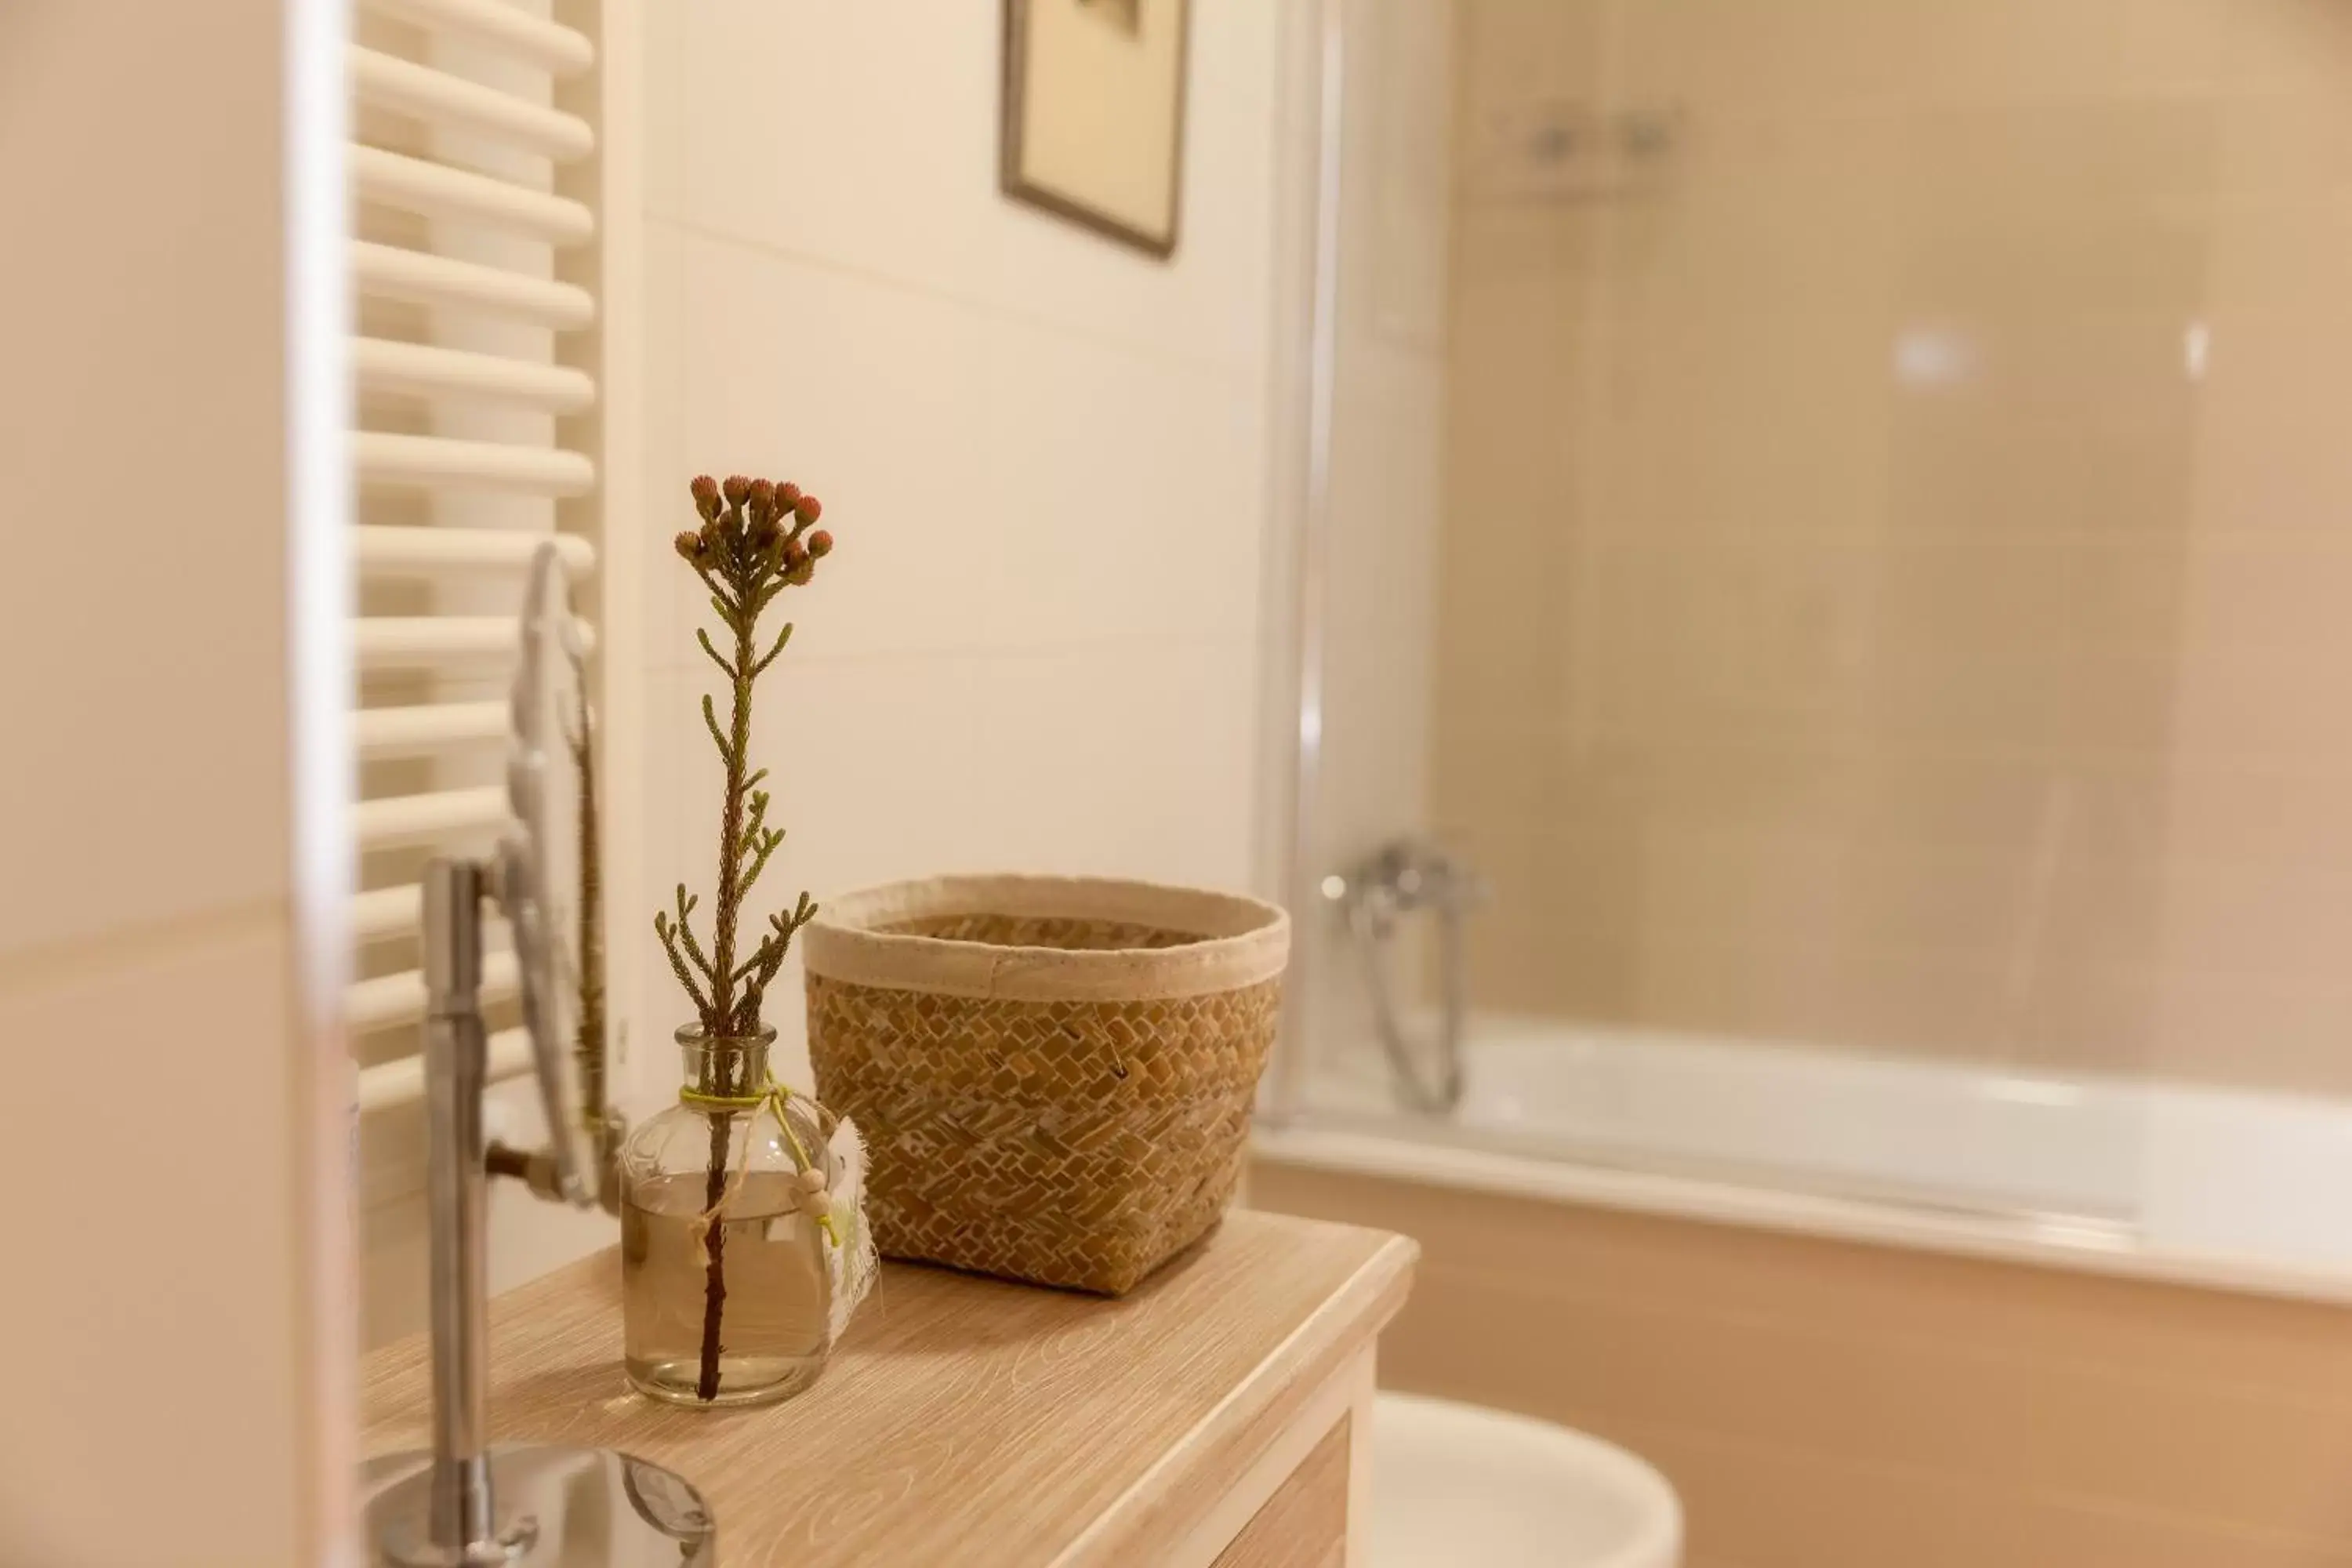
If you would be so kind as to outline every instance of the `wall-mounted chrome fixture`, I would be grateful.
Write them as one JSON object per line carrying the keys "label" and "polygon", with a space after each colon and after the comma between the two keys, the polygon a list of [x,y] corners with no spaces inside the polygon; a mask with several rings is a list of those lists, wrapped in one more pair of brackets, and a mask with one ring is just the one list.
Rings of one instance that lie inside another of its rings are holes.
{"label": "wall-mounted chrome fixture", "polygon": [[1466,191],[1473,200],[1500,202],[1577,201],[1630,194],[1649,187],[1670,171],[1685,132],[1684,110],[1673,104],[1602,106],[1574,100],[1538,99],[1497,105],[1475,117],[1466,132]]}
{"label": "wall-mounted chrome fixture", "polygon": [[488,1051],[479,996],[484,901],[495,897],[512,927],[524,1017],[551,1139],[546,1152],[503,1154],[501,1167],[530,1178],[533,1190],[584,1208],[601,1201],[608,1112],[604,1106],[601,985],[596,983],[593,879],[593,795],[581,773],[587,748],[582,644],[556,549],[544,544],[532,561],[514,692],[508,788],[516,822],[491,862],[442,857],[429,865],[424,885],[424,961],[428,994],[425,1044],[434,1448],[370,1460],[362,1475],[371,1552],[376,1563],[423,1568],[702,1568],[715,1561],[715,1522],[698,1492],[675,1474],[614,1451],[538,1446],[490,1447],[488,1439],[486,1201],[490,1165],[481,1119]]}
{"label": "wall-mounted chrome fixture", "polygon": [[[1412,837],[1389,842],[1347,872],[1326,877],[1319,891],[1340,913],[1360,959],[1381,1047],[1389,1063],[1396,1099],[1405,1109],[1433,1115],[1449,1114],[1458,1106],[1465,1088],[1462,1046],[1467,994],[1463,927],[1470,912],[1488,897],[1486,882],[1465,863],[1433,844]],[[1439,1005],[1433,1037],[1423,1047],[1410,1040],[1397,994],[1395,942],[1402,918],[1425,911],[1436,916],[1438,935]]]}

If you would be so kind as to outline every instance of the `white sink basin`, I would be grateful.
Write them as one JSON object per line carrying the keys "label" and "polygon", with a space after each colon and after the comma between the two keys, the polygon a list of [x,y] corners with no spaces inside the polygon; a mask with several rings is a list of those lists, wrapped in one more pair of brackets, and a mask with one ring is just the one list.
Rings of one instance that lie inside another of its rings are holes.
{"label": "white sink basin", "polygon": [[1375,1568],[1676,1568],[1681,1557],[1682,1519],[1677,1495],[1658,1470],[1621,1448],[1554,1424],[1492,1410],[1413,1395],[1382,1393],[1375,1399],[1369,1563]]}

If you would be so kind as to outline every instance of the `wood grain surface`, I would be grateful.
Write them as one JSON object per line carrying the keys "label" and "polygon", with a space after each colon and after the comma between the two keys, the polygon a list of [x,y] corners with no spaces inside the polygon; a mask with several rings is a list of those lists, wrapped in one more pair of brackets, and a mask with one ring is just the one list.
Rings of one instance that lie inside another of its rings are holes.
{"label": "wood grain surface", "polygon": [[1347,1547],[1350,1439],[1350,1424],[1344,1419],[1327,1435],[1215,1561],[1214,1568],[1337,1568],[1344,1562]]}
{"label": "wood grain surface", "polygon": [[[700,1489],[716,1511],[725,1568],[919,1568],[1150,1563],[1156,1543],[1177,1541],[1326,1380],[1402,1304],[1417,1248],[1404,1238],[1354,1227],[1236,1210],[1214,1234],[1118,1301],[890,1263],[818,1386],[779,1405],[729,1413],[667,1407],[631,1393],[622,1376],[618,1262],[608,1249],[499,1298],[492,1306],[492,1429],[498,1439],[615,1447],[670,1466]],[[412,1337],[371,1354],[363,1367],[368,1454],[424,1445],[426,1413],[424,1342]]]}

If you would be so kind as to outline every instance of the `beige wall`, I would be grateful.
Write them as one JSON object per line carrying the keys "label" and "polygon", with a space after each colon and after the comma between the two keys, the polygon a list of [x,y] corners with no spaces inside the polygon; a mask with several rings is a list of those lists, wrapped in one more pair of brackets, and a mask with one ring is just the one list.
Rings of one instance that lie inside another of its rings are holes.
{"label": "beige wall", "polygon": [[[2352,553],[2338,526],[2352,492],[2341,426],[2352,361],[2352,9],[2302,0],[1831,0],[1758,6],[1640,0],[1461,0],[1446,483],[1434,751],[1437,821],[1495,877],[1499,901],[1477,927],[1477,994],[1494,1006],[1895,1052],[2352,1091],[2352,993],[2337,957],[2352,946],[2352,739],[2336,672],[2352,651]],[[1549,120],[1566,121],[1580,149],[1549,167],[1523,151]],[[1655,157],[1623,151],[1628,115],[1671,128]]]}
{"label": "beige wall", "polygon": [[[1164,264],[1001,197],[996,189],[999,8],[992,5],[779,5],[761,0],[648,6],[646,527],[664,540],[690,516],[683,484],[696,471],[772,473],[818,492],[841,546],[814,589],[793,596],[797,636],[762,689],[755,759],[774,770],[775,816],[792,835],[766,882],[777,899],[952,868],[1095,871],[1240,886],[1252,879],[1279,8],[1252,0],[1195,0],[1181,244]],[[691,637],[705,595],[663,551],[646,584],[650,886],[708,886],[719,770],[698,709],[711,673]],[[667,1037],[685,1011],[667,980],[643,910],[614,910],[614,930],[661,978],[635,1036],[654,1081],[675,1082]],[[802,1029],[796,976],[785,977],[773,1015],[795,1047]]]}
{"label": "beige wall", "polygon": [[1398,1229],[1423,1247],[1412,1300],[1380,1344],[1381,1384],[1559,1419],[1640,1452],[1670,1476],[1687,1510],[1689,1568],[2337,1568],[2352,1561],[2352,1315],[2344,1310],[1852,1245],[1300,1170],[1259,1161],[1250,1174],[1255,1206]]}
{"label": "beige wall", "polygon": [[[34,0],[0,8],[0,1023],[9,1198],[0,1330],[9,1365],[0,1437],[0,1563],[151,1568],[321,1563],[350,1468],[349,1300],[339,1227],[344,1139],[331,1108],[344,1078],[341,1042],[301,1028],[289,679],[289,527],[340,528],[341,519],[299,512],[290,498],[287,237],[296,216],[324,236],[334,222],[287,184],[288,13],[262,0],[161,8]],[[336,80],[341,58],[323,40],[301,68]]]}

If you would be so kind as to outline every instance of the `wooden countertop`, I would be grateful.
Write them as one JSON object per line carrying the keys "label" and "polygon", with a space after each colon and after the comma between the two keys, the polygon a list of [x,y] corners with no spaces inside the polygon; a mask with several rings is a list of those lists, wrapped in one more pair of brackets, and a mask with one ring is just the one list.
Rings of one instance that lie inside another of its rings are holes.
{"label": "wooden countertop", "polygon": [[[1237,1209],[1215,1233],[1119,1301],[1031,1288],[917,1266],[888,1264],[817,1386],[780,1405],[730,1413],[676,1409],[634,1394],[621,1375],[619,1263],[608,1248],[493,1301],[491,1427],[495,1439],[615,1447],[671,1467],[699,1488],[715,1510],[726,1568],[1139,1564],[1150,1546],[1191,1527],[1241,1475],[1305,1401],[1402,1305],[1417,1249],[1402,1237]],[[424,1340],[415,1336],[371,1353],[363,1366],[367,1454],[427,1443]]]}

